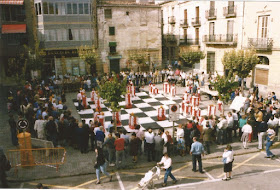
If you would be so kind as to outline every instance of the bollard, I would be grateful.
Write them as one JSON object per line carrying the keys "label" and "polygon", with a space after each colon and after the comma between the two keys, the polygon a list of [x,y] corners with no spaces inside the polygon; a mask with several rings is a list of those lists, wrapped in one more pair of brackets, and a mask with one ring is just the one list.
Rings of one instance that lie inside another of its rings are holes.
{"label": "bollard", "polygon": [[[22,132],[17,135],[18,139],[18,141],[20,149],[20,156],[21,164],[22,166],[27,165],[31,166],[34,165],[34,159],[32,154],[31,135],[30,133],[26,132]],[[29,150],[26,150],[27,149]]]}

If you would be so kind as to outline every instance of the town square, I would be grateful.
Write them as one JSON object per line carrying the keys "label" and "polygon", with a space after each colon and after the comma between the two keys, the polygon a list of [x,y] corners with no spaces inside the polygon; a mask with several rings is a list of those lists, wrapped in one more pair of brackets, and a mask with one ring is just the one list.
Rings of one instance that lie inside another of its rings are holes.
{"label": "town square", "polygon": [[280,93],[279,61],[280,55],[280,44],[278,30],[280,1],[226,1],[142,0],[0,0],[0,170],[1,188],[23,189],[118,189],[122,190],[153,189],[222,189],[232,190],[239,189],[279,189],[280,171],[280,104],[278,100]]}

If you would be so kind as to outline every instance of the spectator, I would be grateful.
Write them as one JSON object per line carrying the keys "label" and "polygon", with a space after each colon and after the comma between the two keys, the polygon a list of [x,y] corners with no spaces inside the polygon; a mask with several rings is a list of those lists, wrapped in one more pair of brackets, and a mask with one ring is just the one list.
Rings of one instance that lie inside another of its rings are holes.
{"label": "spectator", "polygon": [[227,181],[231,179],[232,177],[232,164],[234,160],[234,153],[233,153],[231,145],[227,145],[226,149],[224,150],[223,157],[224,169],[225,177],[221,180],[226,181]]}
{"label": "spectator", "polygon": [[122,165],[125,158],[124,155],[125,140],[122,138],[120,138],[120,134],[118,133],[115,134],[116,138],[116,139],[114,143],[116,152],[116,166],[118,170]]}
{"label": "spectator", "polygon": [[149,128],[148,131],[145,132],[145,138],[147,149],[147,158],[148,162],[151,162],[151,158],[154,162],[155,160],[155,150],[154,152],[155,147],[154,140],[154,136],[155,136],[151,128]]}
{"label": "spectator", "polygon": [[197,171],[196,169],[196,165],[197,161],[199,165],[199,171],[200,173],[204,173],[202,169],[202,162],[201,155],[204,156],[204,150],[203,145],[199,142],[197,141],[197,137],[193,137],[193,142],[191,146],[190,154],[192,155],[192,162],[193,166],[192,171],[196,172]]}
{"label": "spectator", "polygon": [[241,139],[241,140],[243,143],[243,148],[246,149],[247,149],[247,143],[249,138],[249,134],[252,133],[252,126],[248,124],[248,120],[247,123],[242,127],[242,131],[243,133]]}
{"label": "spectator", "polygon": [[130,155],[134,158],[132,159],[133,163],[137,163],[138,159],[137,154],[138,156],[138,151],[140,139],[137,136],[136,138],[136,134],[134,131],[131,136],[130,143]]}
{"label": "spectator", "polygon": [[98,146],[95,150],[96,154],[96,162],[95,166],[96,172],[97,180],[96,184],[100,184],[101,183],[100,180],[100,171],[108,177],[110,178],[110,183],[112,180],[112,174],[110,177],[110,175],[106,170],[106,161],[103,153],[103,149],[99,147]]}

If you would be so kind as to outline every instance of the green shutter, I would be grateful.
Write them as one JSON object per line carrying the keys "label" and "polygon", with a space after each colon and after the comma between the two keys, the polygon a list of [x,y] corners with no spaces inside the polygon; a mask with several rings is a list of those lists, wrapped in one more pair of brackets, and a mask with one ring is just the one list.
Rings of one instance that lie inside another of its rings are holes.
{"label": "green shutter", "polygon": [[109,42],[109,47],[113,47],[117,46],[117,42]]}

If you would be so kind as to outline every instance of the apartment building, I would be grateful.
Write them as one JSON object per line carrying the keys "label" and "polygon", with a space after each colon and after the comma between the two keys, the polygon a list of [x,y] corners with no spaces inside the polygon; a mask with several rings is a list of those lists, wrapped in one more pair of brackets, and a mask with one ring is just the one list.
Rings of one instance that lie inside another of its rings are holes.
{"label": "apartment building", "polygon": [[143,52],[147,58],[145,68],[150,69],[153,67],[161,67],[162,60],[161,59],[162,55],[161,48],[161,11],[159,5],[155,5],[153,0],[134,0],[118,1],[100,0],[97,6],[98,48],[100,55],[101,63],[106,73],[114,71],[117,72],[126,68],[131,68],[136,71],[144,67],[140,67],[136,62],[129,60],[129,56],[130,52]]}
{"label": "apartment building", "polygon": [[[46,61],[44,64],[44,70],[52,73],[54,70],[56,75],[70,74],[71,75],[82,75],[87,74],[85,62],[79,58],[77,49],[81,46],[92,46],[93,42],[93,30],[91,14],[91,0],[34,0],[35,11],[37,18],[37,29],[38,39],[40,42],[40,48],[44,49]],[[91,69],[92,72],[96,72],[96,64]]]}
{"label": "apartment building", "polygon": [[243,49],[247,49],[251,48],[255,49],[260,60],[260,63],[256,67],[252,74],[252,79],[247,81],[247,84],[253,83],[254,84],[258,84],[260,91],[266,93],[270,91],[275,91],[279,97],[280,95],[280,79],[279,75],[280,65],[280,48],[279,29],[279,25],[280,19],[278,11],[280,10],[280,2],[245,2],[244,13],[244,19],[243,42]]}

